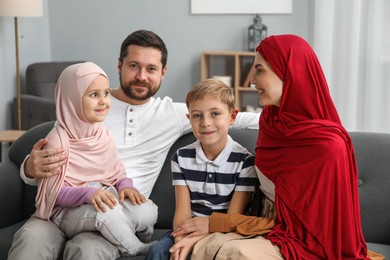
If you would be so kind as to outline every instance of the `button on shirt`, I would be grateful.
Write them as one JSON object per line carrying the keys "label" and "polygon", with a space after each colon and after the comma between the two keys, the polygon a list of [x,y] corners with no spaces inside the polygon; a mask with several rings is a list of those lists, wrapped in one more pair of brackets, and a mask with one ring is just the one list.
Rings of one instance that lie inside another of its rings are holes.
{"label": "button on shirt", "polygon": [[163,99],[157,98],[151,98],[150,101],[142,105],[130,105],[111,96],[111,108],[108,115],[104,121],[104,125],[109,128],[116,143],[119,154],[126,168],[127,176],[133,180],[134,185],[144,196],[149,197],[159,173],[161,169],[172,144],[183,135],[191,131],[189,121],[186,115],[188,110],[184,103],[174,103],[171,99],[167,97]]}
{"label": "button on shirt", "polygon": [[137,114],[134,107],[133,109],[131,105],[128,105],[128,107],[126,115],[127,123],[128,121],[126,128],[127,135],[125,138],[125,143],[130,144],[134,144],[136,141],[136,130],[137,124],[136,126],[137,118]]}

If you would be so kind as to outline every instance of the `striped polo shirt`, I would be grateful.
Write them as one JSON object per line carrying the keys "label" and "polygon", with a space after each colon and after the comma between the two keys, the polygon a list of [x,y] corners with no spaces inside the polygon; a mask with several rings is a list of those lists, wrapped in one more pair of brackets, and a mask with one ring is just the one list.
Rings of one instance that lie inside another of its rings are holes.
{"label": "striped polo shirt", "polygon": [[253,192],[258,184],[258,179],[255,171],[253,154],[236,142],[229,136],[228,136],[226,145],[216,159],[212,161],[206,158],[202,149],[199,140],[193,143],[180,149],[173,155],[171,165],[173,176],[173,185],[178,185],[187,186],[190,192],[192,216],[208,216],[215,212],[220,212],[224,213],[228,210],[234,191],[246,191]]}

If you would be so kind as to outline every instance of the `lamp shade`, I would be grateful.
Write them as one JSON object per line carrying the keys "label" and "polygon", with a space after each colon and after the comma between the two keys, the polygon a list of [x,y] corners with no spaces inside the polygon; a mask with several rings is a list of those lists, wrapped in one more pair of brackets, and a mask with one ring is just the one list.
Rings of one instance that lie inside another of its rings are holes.
{"label": "lamp shade", "polygon": [[25,17],[43,16],[43,0],[0,0],[0,16]]}

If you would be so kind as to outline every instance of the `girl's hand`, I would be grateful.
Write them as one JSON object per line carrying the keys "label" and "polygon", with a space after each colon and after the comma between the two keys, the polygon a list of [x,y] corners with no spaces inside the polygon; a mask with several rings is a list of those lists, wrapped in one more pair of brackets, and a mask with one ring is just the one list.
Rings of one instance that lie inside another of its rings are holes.
{"label": "girl's hand", "polygon": [[99,212],[101,210],[102,212],[106,212],[106,204],[109,208],[113,209],[117,203],[117,200],[115,196],[110,192],[103,189],[99,189],[93,194],[90,200],[90,204],[95,208],[96,212]]}
{"label": "girl's hand", "polygon": [[124,199],[127,198],[130,200],[133,205],[138,205],[142,204],[146,202],[146,198],[140,193],[136,190],[129,188],[125,188],[121,190],[120,190],[119,194],[120,202],[123,203]]}

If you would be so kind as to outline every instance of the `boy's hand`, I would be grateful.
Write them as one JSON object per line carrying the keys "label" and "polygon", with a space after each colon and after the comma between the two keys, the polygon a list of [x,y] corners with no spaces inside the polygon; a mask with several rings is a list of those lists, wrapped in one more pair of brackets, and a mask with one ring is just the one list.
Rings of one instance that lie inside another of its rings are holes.
{"label": "boy's hand", "polygon": [[209,233],[209,217],[194,217],[183,222],[180,226],[173,230],[172,236],[175,238],[181,236],[185,236],[190,238],[196,236],[204,235]]}
{"label": "boy's hand", "polygon": [[203,235],[201,236],[197,236],[189,238],[190,237],[185,237],[179,241],[174,244],[170,249],[171,255],[170,260],[186,260],[188,255],[192,253],[193,248],[196,243],[207,235]]}
{"label": "boy's hand", "polygon": [[90,204],[95,208],[96,212],[99,212],[101,210],[102,212],[106,212],[106,204],[109,208],[113,209],[117,203],[117,200],[115,196],[110,192],[103,189],[99,189],[93,194],[90,200]]}
{"label": "boy's hand", "polygon": [[60,173],[60,167],[66,163],[66,157],[63,153],[64,150],[62,148],[54,149],[56,148],[42,150],[44,146],[48,143],[48,139],[46,138],[44,139],[40,139],[33,147],[29,157],[26,161],[24,165],[24,170],[26,177],[31,178],[37,178],[50,177],[59,173]]}
{"label": "boy's hand", "polygon": [[[171,254],[170,256],[170,260],[179,259],[181,250],[181,249],[180,245],[179,247],[175,247],[175,249],[171,251],[172,250],[169,250]],[[182,237],[178,237],[174,238],[174,244],[176,244],[184,238]]]}
{"label": "boy's hand", "polygon": [[146,198],[140,193],[136,190],[129,188],[125,188],[121,190],[120,190],[119,194],[120,202],[123,202],[125,198],[128,198],[131,202],[134,205],[138,205],[142,204],[146,202]]}

